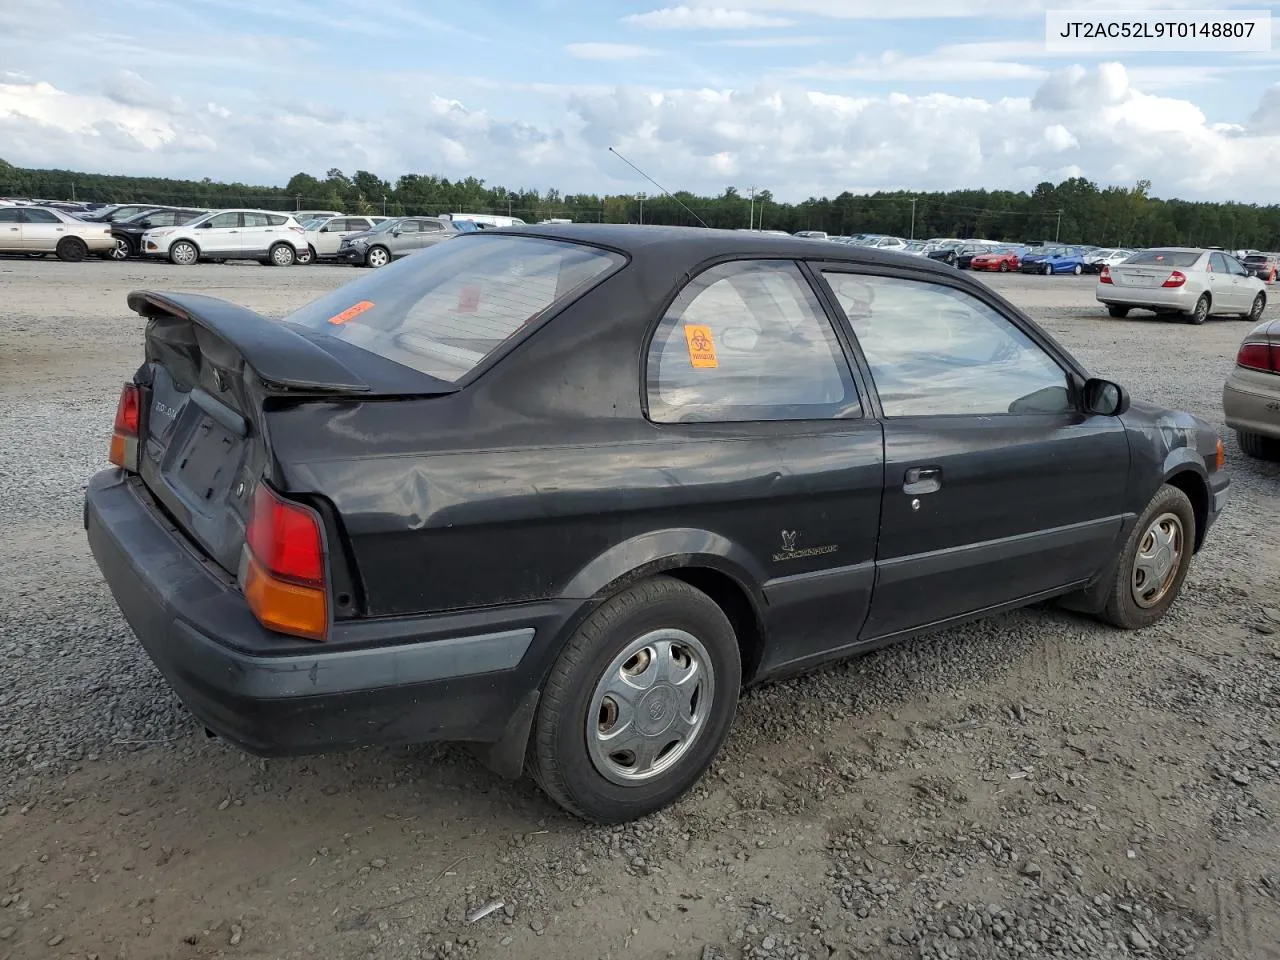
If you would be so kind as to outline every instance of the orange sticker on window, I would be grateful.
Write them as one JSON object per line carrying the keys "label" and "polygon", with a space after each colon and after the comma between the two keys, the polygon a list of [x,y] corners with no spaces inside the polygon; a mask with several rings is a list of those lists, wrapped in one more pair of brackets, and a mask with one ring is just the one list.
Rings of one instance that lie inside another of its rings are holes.
{"label": "orange sticker on window", "polygon": [[366,300],[359,302],[330,318],[328,322],[332,324],[339,325],[348,322],[376,305],[371,301]]}
{"label": "orange sticker on window", "polygon": [[710,327],[703,325],[686,325],[684,328],[690,361],[693,368],[698,369],[718,368],[718,362],[714,343]]}

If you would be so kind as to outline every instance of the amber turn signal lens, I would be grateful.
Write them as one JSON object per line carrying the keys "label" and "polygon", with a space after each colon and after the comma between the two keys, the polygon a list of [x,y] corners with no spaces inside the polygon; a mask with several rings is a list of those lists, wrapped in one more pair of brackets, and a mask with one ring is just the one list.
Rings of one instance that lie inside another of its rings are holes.
{"label": "amber turn signal lens", "polygon": [[1225,446],[1222,439],[1218,438],[1216,446],[1216,470],[1222,470],[1225,465]]}
{"label": "amber turn signal lens", "polygon": [[244,595],[253,613],[264,626],[282,633],[322,641],[326,638],[328,623],[327,597],[325,589],[286,582],[272,577],[250,552],[247,558],[247,569],[243,584]]}

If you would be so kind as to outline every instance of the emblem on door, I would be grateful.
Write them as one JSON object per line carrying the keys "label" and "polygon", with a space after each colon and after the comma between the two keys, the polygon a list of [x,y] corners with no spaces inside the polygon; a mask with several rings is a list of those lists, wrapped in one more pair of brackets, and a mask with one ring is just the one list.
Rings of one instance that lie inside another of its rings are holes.
{"label": "emblem on door", "polygon": [[793,530],[781,530],[781,550],[772,555],[771,559],[776,562],[825,555],[835,553],[838,549],[838,545],[833,544],[803,548],[797,547],[799,531]]}

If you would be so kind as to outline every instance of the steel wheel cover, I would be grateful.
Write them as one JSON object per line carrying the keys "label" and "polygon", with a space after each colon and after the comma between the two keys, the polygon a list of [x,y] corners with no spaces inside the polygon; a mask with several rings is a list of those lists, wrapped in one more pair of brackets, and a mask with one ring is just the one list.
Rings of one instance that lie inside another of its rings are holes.
{"label": "steel wheel cover", "polygon": [[586,714],[585,733],[590,759],[597,772],[611,782],[624,786],[647,782],[671,769],[684,757],[706,728],[715,692],[715,677],[711,657],[703,643],[682,629],[663,629],[650,632],[628,643],[609,664],[597,682]]}
{"label": "steel wheel cover", "polygon": [[1165,597],[1178,573],[1185,545],[1185,532],[1182,519],[1171,511],[1161,514],[1150,524],[1139,542],[1131,575],[1131,590],[1134,601],[1140,607],[1148,609],[1156,605]]}

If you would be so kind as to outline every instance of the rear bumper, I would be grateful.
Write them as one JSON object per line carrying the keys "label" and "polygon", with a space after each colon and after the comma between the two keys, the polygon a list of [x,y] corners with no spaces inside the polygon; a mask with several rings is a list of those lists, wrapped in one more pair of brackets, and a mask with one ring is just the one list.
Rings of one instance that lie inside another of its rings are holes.
{"label": "rear bumper", "polygon": [[93,476],[86,492],[84,521],[91,550],[117,603],[146,652],[193,715],[210,730],[251,753],[270,756],[310,753],[373,744],[460,740],[494,743],[504,739],[519,708],[539,686],[562,630],[579,605],[562,601],[421,617],[352,621],[335,624],[331,641],[321,644],[289,638],[264,629],[251,614],[238,589],[218,568],[206,563],[155,508],[140,482],[114,469]]}
{"label": "rear bumper", "polygon": [[1197,290],[1189,291],[1185,286],[1176,288],[1127,286],[1113,283],[1107,284],[1099,282],[1096,288],[1096,298],[1100,303],[1132,306],[1138,308],[1158,311],[1189,312],[1193,310],[1201,292]]}
{"label": "rear bumper", "polygon": [[1227,378],[1223,392],[1223,408],[1226,425],[1232,429],[1280,440],[1280,375],[1241,370],[1237,368]]}

